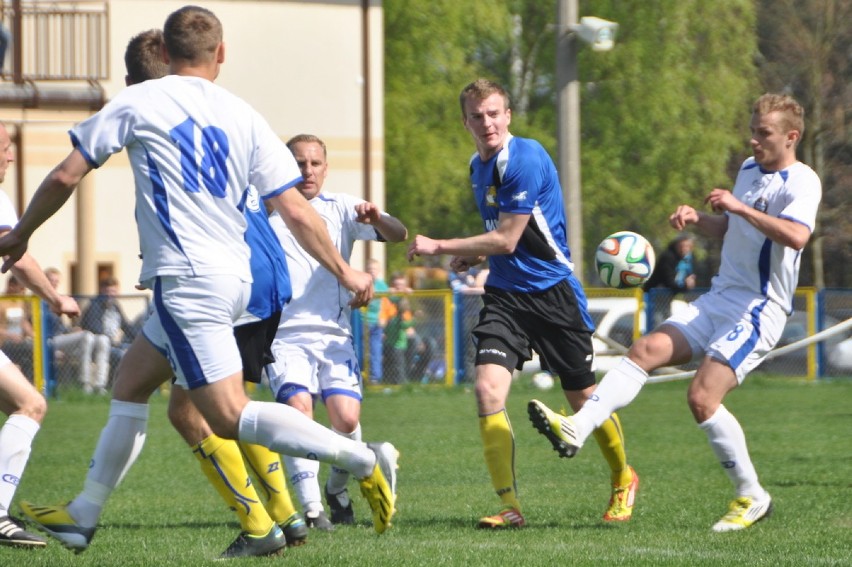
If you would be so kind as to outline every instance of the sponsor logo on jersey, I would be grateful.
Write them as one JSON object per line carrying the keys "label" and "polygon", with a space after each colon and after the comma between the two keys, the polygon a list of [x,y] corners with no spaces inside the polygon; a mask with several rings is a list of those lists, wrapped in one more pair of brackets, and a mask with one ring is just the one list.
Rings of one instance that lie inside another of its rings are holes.
{"label": "sponsor logo on jersey", "polygon": [[249,211],[256,212],[260,212],[260,200],[257,191],[252,185],[247,188],[246,207]]}
{"label": "sponsor logo on jersey", "polygon": [[526,200],[527,198],[528,192],[526,191],[522,191],[511,196],[513,201],[521,202]]}
{"label": "sponsor logo on jersey", "polygon": [[497,190],[495,186],[489,186],[485,195],[486,205],[489,207],[498,207],[497,200],[496,201]]}

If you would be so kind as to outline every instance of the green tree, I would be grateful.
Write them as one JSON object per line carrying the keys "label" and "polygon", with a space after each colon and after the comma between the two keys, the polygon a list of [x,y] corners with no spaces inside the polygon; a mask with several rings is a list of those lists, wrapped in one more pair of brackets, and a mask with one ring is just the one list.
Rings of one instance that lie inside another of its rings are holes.
{"label": "green tree", "polygon": [[[738,166],[746,154],[750,105],[756,94],[754,7],[750,0],[733,0],[715,3],[700,0],[662,1],[595,1],[595,15],[620,23],[615,49],[604,54],[581,49],[579,60],[581,91],[584,234],[588,250],[610,232],[628,229],[643,233],[660,251],[674,235],[665,219],[681,203],[699,206],[712,187],[731,187],[730,165]],[[587,276],[593,266],[586,265]]]}
{"label": "green tree", "polygon": [[[439,238],[471,233],[480,230],[466,175],[465,161],[472,153],[468,135],[461,125],[461,114],[457,100],[459,91],[480,74],[482,68],[476,61],[476,53],[492,53],[491,44],[507,34],[509,19],[501,2],[489,0],[469,4],[452,0],[390,0],[384,2],[385,40],[385,106],[386,179],[388,208],[408,225],[410,235],[424,233]],[[405,266],[403,246],[389,249],[389,264],[393,270]]]}

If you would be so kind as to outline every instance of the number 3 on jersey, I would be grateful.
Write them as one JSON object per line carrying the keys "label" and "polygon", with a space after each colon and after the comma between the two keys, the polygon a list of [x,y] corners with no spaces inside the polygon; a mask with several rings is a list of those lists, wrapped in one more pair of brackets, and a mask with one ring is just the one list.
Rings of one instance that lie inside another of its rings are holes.
{"label": "number 3 on jersey", "polygon": [[201,184],[212,195],[220,198],[225,196],[227,189],[228,170],[227,165],[227,158],[229,154],[229,144],[225,132],[219,128],[212,126],[201,128],[190,118],[185,121],[170,131],[171,138],[178,146],[181,156],[181,165],[185,191],[192,192],[199,192]]}

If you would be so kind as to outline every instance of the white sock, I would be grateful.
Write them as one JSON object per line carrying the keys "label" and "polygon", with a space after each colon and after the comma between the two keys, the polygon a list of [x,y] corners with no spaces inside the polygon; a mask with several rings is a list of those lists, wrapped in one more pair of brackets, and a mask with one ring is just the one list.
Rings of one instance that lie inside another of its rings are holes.
{"label": "white sock", "polygon": [[8,511],[29,457],[33,440],[40,427],[38,422],[27,416],[20,414],[11,414],[0,430],[0,516],[8,515]]}
{"label": "white sock", "polygon": [[318,475],[320,467],[320,461],[283,455],[283,459],[291,484],[304,512],[313,511],[322,511],[323,507]]}
{"label": "white sock", "polygon": [[573,418],[579,434],[579,441],[583,442],[593,431],[599,427],[616,411],[627,405],[638,395],[648,378],[648,374],[629,358],[623,357],[620,362],[605,375],[590,398],[586,401],[580,411],[575,414]]}
{"label": "white sock", "polygon": [[[336,494],[344,490],[347,486],[350,475],[348,471],[332,465],[327,482],[328,491],[332,494]],[[349,433],[343,433],[333,428],[331,429],[337,434],[349,439],[356,441],[361,441],[361,428],[359,423],[353,431]]]}
{"label": "white sock", "polygon": [[341,437],[290,406],[272,402],[248,401],[240,417],[239,436],[241,441],[259,444],[282,454],[327,462],[348,470],[358,478],[364,478],[371,474],[376,462],[375,454],[363,443]]}
{"label": "white sock", "polygon": [[144,444],[148,417],[148,405],[112,400],[108,422],[102,431],[84,484],[84,490],[68,505],[68,512],[81,527],[95,527],[103,507],[111,494],[121,481],[140,453]]}
{"label": "white sock", "polygon": [[721,404],[714,415],[698,425],[706,434],[711,448],[733,484],[738,497],[747,496],[762,500],[767,494],[760,484],[754,467],[749,455],[743,430],[736,418]]}

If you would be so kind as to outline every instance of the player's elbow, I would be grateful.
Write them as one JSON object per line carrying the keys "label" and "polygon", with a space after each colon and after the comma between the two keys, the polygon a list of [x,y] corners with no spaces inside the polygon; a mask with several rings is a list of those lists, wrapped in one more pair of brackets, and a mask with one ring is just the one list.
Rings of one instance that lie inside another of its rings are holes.
{"label": "player's elbow", "polygon": [[807,227],[800,225],[788,235],[788,239],[787,246],[797,251],[802,251],[810,239],[811,233]]}

